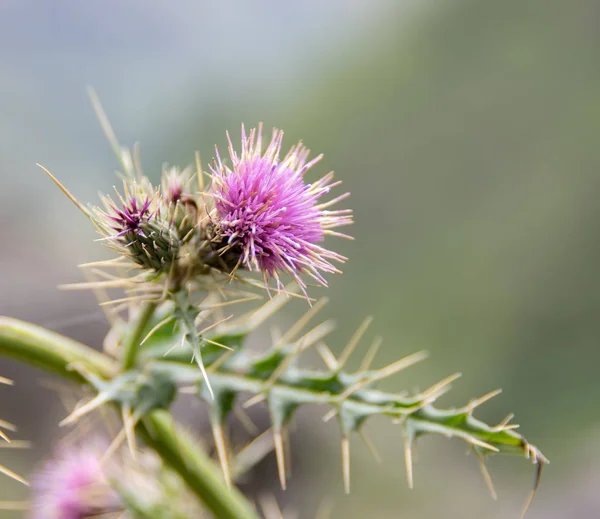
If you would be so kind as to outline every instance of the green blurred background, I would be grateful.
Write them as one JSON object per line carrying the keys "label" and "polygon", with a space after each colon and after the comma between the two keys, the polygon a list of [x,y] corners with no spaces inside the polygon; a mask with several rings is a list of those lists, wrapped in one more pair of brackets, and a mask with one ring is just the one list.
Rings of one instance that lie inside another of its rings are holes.
{"label": "green blurred background", "polygon": [[[82,279],[76,265],[103,255],[90,225],[33,164],[43,163],[86,203],[112,188],[116,164],[88,102],[85,86],[94,85],[123,144],[141,142],[144,167],[156,179],[162,163],[190,164],[197,149],[210,160],[214,143],[225,146],[225,129],[238,138],[240,122],[284,128],[288,146],[300,138],[316,153],[326,153],[319,172],[334,169],[352,195],[355,241],[328,244],[350,257],[344,275],[331,279],[329,314],[340,323],[331,347],[339,350],[366,313],[376,317],[371,333],[385,336],[380,364],[425,347],[432,359],[387,383],[389,389],[421,388],[457,370],[465,375],[442,403],[453,406],[501,386],[505,392],[482,409],[482,417],[496,422],[513,410],[522,432],[552,460],[528,518],[600,518],[600,379],[598,375],[600,324],[600,246],[596,231],[600,215],[600,0],[479,1],[367,0],[216,2],[5,0],[0,4],[0,251],[0,312],[42,324],[99,346],[106,329],[91,294],[58,292],[55,285]],[[493,458],[490,464],[500,498],[491,501],[472,455],[466,458],[464,445],[436,437],[421,442],[415,468],[416,490],[406,490],[399,429],[382,419],[367,426],[385,461],[378,466],[357,439],[352,458],[353,492],[348,498],[342,495],[338,432],[315,410],[303,412],[293,436],[294,476],[288,491],[277,496],[303,518],[313,518],[323,498],[334,499],[334,518],[516,518],[533,482],[533,466],[519,458]],[[27,475],[61,433],[54,424],[65,414],[56,396],[38,382],[40,373],[0,360],[0,374],[16,379],[15,388],[0,388],[0,416],[21,426],[19,437],[36,442],[31,452],[0,451],[0,462]],[[277,488],[272,459],[256,472],[253,485],[269,493]],[[23,499],[23,489],[4,478],[0,480],[0,499]],[[0,511],[0,518],[20,517],[20,513]]]}

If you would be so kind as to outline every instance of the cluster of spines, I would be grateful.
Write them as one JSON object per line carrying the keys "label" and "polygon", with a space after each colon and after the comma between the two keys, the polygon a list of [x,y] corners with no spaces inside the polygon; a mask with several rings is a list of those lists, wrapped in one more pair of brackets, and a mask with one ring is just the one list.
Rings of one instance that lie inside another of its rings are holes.
{"label": "cluster of spines", "polygon": [[[288,332],[275,340],[271,348],[261,354],[251,355],[240,349],[245,335],[260,324],[285,302],[285,296],[280,294],[256,312],[233,323],[224,323],[205,335],[199,334],[197,339],[202,345],[206,375],[199,378],[196,390],[191,387],[185,392],[195,391],[209,406],[216,447],[226,480],[230,481],[223,423],[234,409],[238,395],[249,393],[254,395],[242,404],[243,409],[264,401],[269,409],[281,486],[285,489],[287,477],[285,458],[286,426],[297,408],[304,404],[323,404],[331,406],[331,410],[323,417],[325,422],[337,416],[342,436],[341,445],[344,485],[347,492],[350,488],[350,435],[357,432],[373,450],[361,427],[373,415],[388,416],[403,429],[407,478],[409,486],[413,487],[412,452],[414,441],[423,434],[436,434],[463,439],[470,445],[479,460],[486,482],[494,494],[484,462],[485,456],[497,452],[519,454],[534,461],[539,470],[547,461],[540,451],[514,430],[519,426],[510,423],[512,414],[493,427],[473,417],[475,410],[501,391],[494,391],[456,409],[438,409],[433,404],[461,374],[454,374],[414,395],[384,392],[376,389],[377,383],[425,359],[426,352],[414,353],[380,369],[370,368],[381,339],[376,338],[356,372],[350,373],[344,369],[372,320],[366,318],[337,359],[323,341],[334,327],[328,320],[303,333],[303,329],[325,304],[325,300],[318,301]],[[185,366],[196,352],[190,346],[164,352],[149,350],[142,354],[152,368],[162,373],[179,373],[174,378],[180,378],[181,368],[187,373],[181,380],[194,380],[194,374]],[[299,354],[314,346],[326,365],[326,370],[310,370],[297,367],[296,362]],[[235,349],[223,353],[223,344]]]}

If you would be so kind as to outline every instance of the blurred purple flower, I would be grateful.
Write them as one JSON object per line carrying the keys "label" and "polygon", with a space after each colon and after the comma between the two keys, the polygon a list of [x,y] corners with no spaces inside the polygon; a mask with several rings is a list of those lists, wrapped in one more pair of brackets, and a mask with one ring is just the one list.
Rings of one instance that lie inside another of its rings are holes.
{"label": "blurred purple flower", "polygon": [[333,182],[333,171],[311,184],[304,183],[304,174],[321,159],[321,154],[307,163],[309,151],[301,142],[292,147],[283,160],[280,159],[283,132],[274,128],[271,141],[262,154],[262,125],[256,129],[252,129],[247,137],[242,125],[242,156],[237,156],[228,134],[231,167],[224,165],[217,148],[215,164],[211,166],[216,212],[216,224],[227,249],[237,247],[240,252],[240,264],[249,269],[261,272],[266,283],[270,277],[276,280],[278,289],[283,287],[278,274],[284,272],[292,276],[304,290],[306,285],[299,275],[304,272],[323,285],[328,285],[322,273],[340,272],[330,261],[344,262],[346,258],[319,245],[327,234],[348,237],[330,229],[352,224],[351,210],[328,211],[327,208],[346,198],[349,192],[322,204],[318,200],[341,182]]}
{"label": "blurred purple flower", "polygon": [[49,460],[44,466],[33,478],[31,483],[32,501],[32,507],[29,519],[80,519],[115,512],[121,509],[117,495],[110,486],[106,474],[106,469],[101,460],[101,450],[88,447],[62,449],[58,451],[56,457]]}

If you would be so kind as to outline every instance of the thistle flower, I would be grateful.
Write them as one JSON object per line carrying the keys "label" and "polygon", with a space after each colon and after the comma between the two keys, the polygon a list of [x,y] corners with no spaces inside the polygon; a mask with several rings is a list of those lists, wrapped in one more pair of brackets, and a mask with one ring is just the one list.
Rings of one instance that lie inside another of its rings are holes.
{"label": "thistle flower", "polygon": [[304,183],[304,174],[321,159],[321,154],[307,163],[309,151],[301,142],[292,147],[284,158],[280,160],[283,132],[275,128],[266,150],[262,153],[262,125],[253,130],[247,135],[242,125],[242,154],[238,157],[228,136],[231,167],[224,165],[217,148],[215,162],[211,169],[213,180],[212,189],[215,200],[217,234],[223,242],[223,252],[232,249],[239,251],[239,264],[252,271],[261,271],[266,284],[269,278],[275,278],[278,288],[283,287],[278,274],[286,273],[292,276],[304,290],[306,284],[299,275],[305,273],[326,287],[327,282],[323,274],[340,272],[330,261],[344,262],[346,258],[319,245],[327,234],[348,237],[331,229],[353,223],[350,210],[329,211],[327,208],[347,197],[347,193],[322,204],[318,200],[340,182],[333,182],[333,171],[311,184]]}
{"label": "thistle flower", "polygon": [[29,519],[81,519],[85,517],[99,516],[122,510],[119,498],[110,485],[107,478],[106,469],[101,462],[100,451],[88,446],[79,448],[64,449],[58,453],[56,457],[47,462],[40,472],[33,477],[32,484],[32,506]]}
{"label": "thistle flower", "polygon": [[175,228],[166,220],[161,217],[160,205],[162,201],[160,192],[155,190],[148,182],[136,183],[130,183],[124,182],[124,196],[119,195],[119,203],[115,203],[108,195],[102,198],[105,209],[94,208],[95,223],[98,229],[110,246],[120,254],[129,258],[141,266],[159,272],[168,272],[176,258],[179,250],[179,239]]}

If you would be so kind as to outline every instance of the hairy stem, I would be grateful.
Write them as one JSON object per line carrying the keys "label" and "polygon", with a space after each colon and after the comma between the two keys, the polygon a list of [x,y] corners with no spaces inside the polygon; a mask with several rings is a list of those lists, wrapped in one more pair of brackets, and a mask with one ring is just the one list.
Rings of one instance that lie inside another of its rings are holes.
{"label": "hairy stem", "polygon": [[151,319],[158,305],[153,302],[146,302],[141,307],[138,313],[130,324],[122,344],[123,348],[122,370],[126,371],[134,367],[136,360],[138,347],[143,339],[143,333]]}
{"label": "hairy stem", "polygon": [[[259,519],[251,506],[237,489],[229,489],[222,477],[219,468],[195,443],[191,437],[177,425],[167,411],[152,411],[138,426],[138,431],[155,451],[179,474],[206,506],[216,517],[226,519]],[[111,359],[87,346],[55,333],[22,321],[6,317],[0,317],[0,355],[12,358],[81,383],[87,382],[77,371],[72,369],[73,364],[79,364],[90,372],[103,377],[112,377],[117,371],[117,367]]]}

